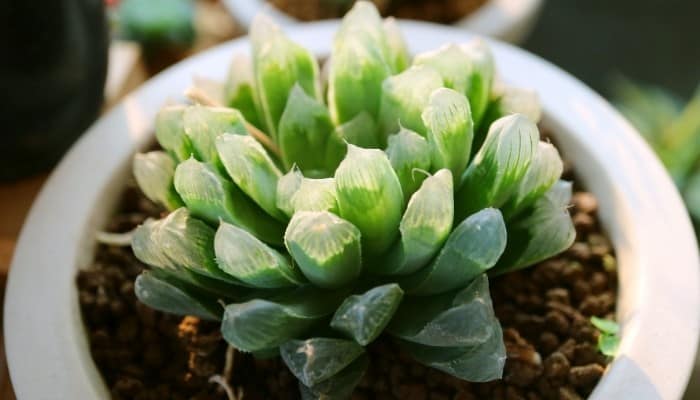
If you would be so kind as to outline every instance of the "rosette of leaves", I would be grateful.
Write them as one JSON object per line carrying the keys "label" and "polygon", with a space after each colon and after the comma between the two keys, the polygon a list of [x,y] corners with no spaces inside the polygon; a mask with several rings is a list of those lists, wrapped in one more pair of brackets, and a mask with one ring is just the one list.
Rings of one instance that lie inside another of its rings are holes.
{"label": "rosette of leaves", "polygon": [[159,310],[221,321],[222,336],[237,349],[261,357],[280,356],[298,379],[304,398],[346,398],[361,378],[368,363],[364,348],[384,333],[395,340],[420,362],[470,382],[500,379],[506,355],[502,335],[489,297],[488,276],[526,267],[568,248],[575,234],[567,209],[572,186],[560,180],[563,164],[554,146],[540,140],[536,122],[521,113],[516,101],[489,124],[482,144],[473,152],[474,135],[490,105],[494,68],[489,48],[482,42],[447,47],[417,56],[412,64],[395,23],[383,21],[372,4],[359,1],[344,19],[334,42],[327,82],[322,82],[315,57],[263,18],[252,29],[252,57],[246,62],[238,61],[226,87],[228,108],[195,105],[163,107],[156,120],[156,136],[162,150],[136,156],[133,171],[144,194],[170,211],[163,219],[146,221],[134,234],[132,246],[137,257],[152,267],[138,277],[135,287],[139,300]]}

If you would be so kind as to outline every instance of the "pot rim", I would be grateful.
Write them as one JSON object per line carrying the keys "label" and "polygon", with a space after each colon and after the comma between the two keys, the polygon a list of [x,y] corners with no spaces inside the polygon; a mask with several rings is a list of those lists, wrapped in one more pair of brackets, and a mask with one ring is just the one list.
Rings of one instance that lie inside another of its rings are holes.
{"label": "pot rim", "polygon": [[[604,100],[580,82],[548,62],[510,45],[490,40],[500,74],[508,84],[536,88],[542,102],[546,125],[553,128],[559,145],[575,165],[586,186],[599,197],[601,218],[618,252],[620,287],[617,316],[624,329],[619,353],[590,398],[595,399],[680,399],[693,365],[700,324],[700,263],[692,226],[673,182],[639,134]],[[109,398],[92,359],[82,323],[75,281],[76,269],[90,264],[96,229],[101,228],[116,202],[130,167],[132,153],[146,146],[150,140],[155,113],[167,100],[185,89],[191,78],[204,72],[223,79],[233,52],[248,51],[248,38],[240,38],[183,61],[151,79],[93,125],[64,158],[45,185],[30,211],[17,245],[7,285],[4,315],[4,330],[10,373],[18,399],[47,399],[61,393],[66,398]],[[428,50],[447,42],[462,42],[474,37],[463,30],[419,22],[399,22],[414,52]],[[328,52],[338,22],[324,21],[289,30],[290,37],[320,55]]]}
{"label": "pot rim", "polygon": [[[544,2],[543,0],[489,0],[472,13],[464,16],[453,24],[481,35],[499,38],[511,42],[518,42],[527,35]],[[264,0],[224,0],[224,4],[237,21],[248,29],[255,17],[260,13],[264,13],[272,18],[283,27],[288,28],[303,22],[279,9]]]}

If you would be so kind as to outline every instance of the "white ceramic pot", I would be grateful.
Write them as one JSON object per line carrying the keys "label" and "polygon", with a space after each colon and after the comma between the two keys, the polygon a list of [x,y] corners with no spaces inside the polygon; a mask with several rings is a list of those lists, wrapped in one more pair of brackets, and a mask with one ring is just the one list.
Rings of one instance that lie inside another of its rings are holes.
{"label": "white ceramic pot", "polygon": [[[533,27],[545,0],[489,0],[474,12],[453,24],[478,34],[493,37],[513,43],[522,43]],[[281,25],[288,27],[302,22],[276,8],[264,0],[224,0],[224,3],[232,15],[247,29],[256,15],[262,12],[270,16]]]}
{"label": "white ceramic pot", "polygon": [[[695,239],[685,208],[668,174],[635,130],[600,97],[572,77],[547,62],[511,46],[496,42],[492,46],[502,80],[514,85],[536,88],[542,100],[546,125],[551,128],[564,153],[573,162],[586,187],[597,195],[600,203],[600,215],[618,254],[620,290],[618,313],[623,328],[620,352],[590,398],[599,400],[622,399],[680,399],[692,366],[699,331],[700,297],[699,263]],[[13,385],[20,400],[62,399],[103,399],[108,395],[91,358],[80,315],[75,279],[77,269],[89,264],[94,246],[94,235],[111,213],[126,178],[133,153],[151,141],[154,116],[165,101],[181,94],[195,74],[223,78],[233,52],[248,51],[248,40],[239,39],[187,60],[155,77],[127,98],[93,126],[63,160],[45,186],[26,221],[16,252],[7,287],[4,326],[8,358]],[[400,22],[413,52],[428,50],[447,42],[462,42],[471,38],[463,30],[413,22]],[[328,53],[337,24],[323,21],[291,30],[290,36],[320,56]]]}

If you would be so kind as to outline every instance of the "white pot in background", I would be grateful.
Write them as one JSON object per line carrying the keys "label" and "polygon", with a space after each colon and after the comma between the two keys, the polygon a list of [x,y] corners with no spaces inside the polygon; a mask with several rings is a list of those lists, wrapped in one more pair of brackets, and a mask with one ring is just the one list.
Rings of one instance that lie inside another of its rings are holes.
{"label": "white pot in background", "polygon": [[[478,34],[493,37],[513,43],[521,43],[533,27],[545,0],[489,0],[474,12],[454,23],[455,26],[459,26]],[[286,27],[303,22],[280,10],[264,0],[224,0],[225,5],[236,20],[247,29],[257,14],[263,12],[271,17],[281,25]]]}
{"label": "white pot in background", "polygon": [[[549,63],[509,45],[493,41],[492,46],[501,78],[509,84],[537,89],[543,106],[544,124],[552,130],[564,153],[573,163],[585,186],[599,197],[601,218],[618,255],[620,289],[617,316],[622,325],[622,340],[619,353],[590,398],[598,400],[623,399],[635,400],[678,399],[682,395],[693,363],[699,331],[700,297],[700,272],[695,237],[681,199],[663,167],[636,131],[603,99],[575,79]],[[176,65],[145,84],[95,124],[70,151],[44,187],[25,224],[13,262],[6,293],[4,330],[11,377],[19,400],[107,398],[107,391],[91,358],[80,315],[75,279],[77,269],[89,265],[95,241],[93,236],[111,214],[127,176],[133,153],[151,142],[155,114],[166,101],[183,93],[194,75],[223,78],[233,52],[249,51],[246,38],[227,43]],[[464,42],[472,37],[463,30],[413,22],[400,22],[413,52],[420,52],[448,42]],[[320,22],[290,30],[290,37],[320,56],[328,54],[337,22]]]}

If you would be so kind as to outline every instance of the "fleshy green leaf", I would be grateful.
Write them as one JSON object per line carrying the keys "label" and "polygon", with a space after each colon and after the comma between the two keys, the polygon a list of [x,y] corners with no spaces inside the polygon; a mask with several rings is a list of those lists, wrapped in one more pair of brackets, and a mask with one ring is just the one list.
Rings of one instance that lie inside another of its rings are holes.
{"label": "fleshy green leaf", "polygon": [[460,223],[451,234],[436,259],[427,267],[405,278],[401,283],[402,288],[408,293],[414,295],[428,295],[446,292],[464,286],[476,277],[494,266],[506,247],[506,227],[501,214],[497,209],[488,208],[480,211],[472,215]]}
{"label": "fleshy green leaf", "polygon": [[288,173],[281,177],[278,181],[276,196],[276,206],[290,218],[294,213],[295,208],[293,200],[295,194],[299,189],[304,178],[303,174],[294,166]]}
{"label": "fleshy green leaf", "polygon": [[385,151],[398,177],[405,198],[409,199],[414,192],[419,188],[426,177],[425,174],[418,171],[429,171],[431,164],[430,147],[425,139],[416,133],[404,128],[396,134],[389,136],[388,142],[388,146]]}
{"label": "fleshy green leaf", "polygon": [[264,123],[266,131],[276,142],[278,135],[278,124],[285,108],[289,94],[293,87],[298,84],[308,95],[318,100],[322,99],[318,65],[316,60],[308,50],[288,39],[280,29],[265,14],[260,14],[253,22],[250,32],[253,50],[253,61],[258,104],[258,114]]}
{"label": "fleshy green leaf", "polygon": [[256,107],[255,96],[254,77],[252,61],[247,55],[241,54],[237,54],[233,58],[224,88],[224,93],[225,101],[227,105],[240,111],[248,122],[257,127],[263,129]]}
{"label": "fleshy green leaf", "polygon": [[356,279],[359,275],[361,270],[361,257],[360,232],[355,226],[331,213],[325,211],[319,212],[302,211],[294,214],[287,228],[285,235],[285,244],[289,252],[297,263],[305,276],[312,282],[318,286],[331,288],[341,286]]}
{"label": "fleshy green leaf", "polygon": [[145,222],[136,228],[132,236],[131,246],[136,258],[148,265],[165,269],[172,271],[181,271],[181,268],[171,261],[163,251],[158,238],[159,231],[162,224],[162,220],[147,219]]}
{"label": "fleshy green leaf", "polygon": [[594,316],[590,318],[591,323],[601,332],[606,334],[615,335],[619,333],[620,329],[619,324],[613,320],[605,319]]}
{"label": "fleshy green leaf", "polygon": [[369,256],[379,254],[388,249],[397,236],[404,201],[400,183],[385,153],[376,149],[364,149],[348,144],[348,152],[336,171],[335,176],[340,216],[355,225],[362,234],[363,251]]}
{"label": "fleshy green leaf", "polygon": [[605,355],[611,357],[615,356],[619,347],[620,341],[620,337],[616,335],[606,334],[601,334],[598,338],[597,346],[600,352]]}
{"label": "fleshy green leaf", "polygon": [[336,311],[331,322],[331,327],[344,333],[361,345],[366,346],[379,336],[390,321],[402,300],[403,292],[398,284],[388,284],[376,287],[360,295],[354,295],[347,298]]}
{"label": "fleshy green leaf", "polygon": [[163,312],[179,315],[193,315],[208,320],[221,320],[222,309],[215,300],[198,293],[197,289],[185,283],[165,274],[158,274],[153,271],[143,271],[136,279],[134,287],[135,294],[140,301],[150,307]]}
{"label": "fleshy green leaf", "polygon": [[317,384],[312,387],[308,387],[300,383],[301,396],[303,400],[345,400],[349,398],[357,385],[358,385],[367,369],[369,361],[367,356],[363,354],[356,359],[347,367],[332,377]]}
{"label": "fleshy green leaf", "polygon": [[389,77],[383,82],[382,89],[379,121],[381,133],[384,138],[397,132],[401,126],[412,130],[424,136],[428,133],[420,115],[428,104],[432,92],[443,86],[443,81],[439,74],[433,68],[422,66],[414,66],[399,74]]}
{"label": "fleshy green leaf", "polygon": [[210,165],[191,159],[179,164],[175,173],[175,188],[192,214],[214,225],[221,220],[244,228],[266,243],[281,244],[283,235],[283,225],[268,215],[247,197],[242,191]]}
{"label": "fleshy green leaf", "polygon": [[410,274],[425,266],[441,248],[450,233],[453,223],[454,212],[453,191],[453,181],[451,173],[446,169],[442,169],[424,181],[421,187],[411,198],[400,224],[401,239],[392,248],[386,260],[377,266],[377,273],[386,274]]}
{"label": "fleshy green leaf", "polygon": [[299,271],[291,265],[289,261],[281,254],[265,244],[246,231],[233,225],[221,222],[214,239],[214,245],[216,260],[220,269],[234,277],[252,286],[262,288],[274,288],[291,287],[302,284],[305,280]]}
{"label": "fleshy green leaf", "polygon": [[337,134],[340,138],[348,143],[365,148],[379,148],[380,144],[378,138],[378,127],[375,121],[371,115],[365,111],[362,111],[350,120],[336,127]]}
{"label": "fleshy green leaf", "polygon": [[431,152],[433,170],[438,170],[445,167],[451,171],[455,180],[459,182],[469,160],[473,136],[473,125],[469,103],[463,95],[451,89],[441,88],[434,91],[430,96],[428,105],[422,113],[422,119],[427,129],[427,136]]}
{"label": "fleshy green leaf", "polygon": [[183,114],[186,107],[179,105],[163,107],[158,113],[156,119],[156,138],[161,147],[180,161],[184,160],[190,157],[193,153],[192,146],[189,139],[185,133],[184,127]]}
{"label": "fleshy green leaf", "polygon": [[458,220],[476,211],[488,207],[501,207],[517,188],[521,180],[525,175],[535,155],[539,141],[539,132],[536,125],[526,117],[521,115],[511,115],[500,119],[492,124],[485,141],[483,145],[464,174],[462,185],[457,192],[455,203],[456,213]]}
{"label": "fleshy green leaf", "polygon": [[291,91],[286,107],[279,123],[278,142],[282,152],[282,158],[287,169],[296,164],[306,176],[317,177],[326,177],[331,175],[345,154],[346,146],[336,132],[328,111],[322,103],[308,95],[297,85]]}
{"label": "fleshy green leaf", "polygon": [[507,219],[509,219],[531,205],[539,198],[547,192],[561,176],[563,169],[563,163],[556,148],[549,143],[543,142],[539,142],[537,150],[528,170],[509,200],[503,205],[502,210]]}
{"label": "fleshy green leaf", "polygon": [[225,340],[238,349],[247,352],[256,352],[276,347],[303,334],[324,318],[331,315],[347,294],[339,290],[329,291],[321,290],[310,287],[302,287],[290,293],[286,293],[273,300],[256,299],[243,303],[226,305],[222,325],[222,333]]}
{"label": "fleshy green leaf", "polygon": [[508,245],[493,274],[501,274],[529,266],[553,256],[569,248],[577,235],[565,202],[566,198],[560,186],[555,185],[547,194],[536,201],[530,210],[526,210],[521,216],[508,223]]}
{"label": "fleshy green leaf", "polygon": [[488,287],[488,279],[484,273],[476,277],[464,290],[428,297],[407,297],[399,308],[388,329],[391,334],[403,340],[430,346],[443,347],[453,347],[476,346],[486,342],[493,335],[496,328],[492,322],[495,318]]}
{"label": "fleshy green leaf", "polygon": [[133,163],[133,173],[139,187],[142,191],[150,200],[163,206],[169,210],[173,210],[182,206],[183,202],[175,190],[173,182],[176,164],[170,155],[161,151],[153,151],[148,153],[135,155]]}
{"label": "fleshy green leaf", "polygon": [[210,163],[218,168],[220,166],[218,154],[215,143],[217,137],[224,133],[243,135],[247,135],[247,131],[244,124],[245,120],[239,111],[233,109],[221,107],[209,107],[196,105],[186,108],[183,114],[183,122],[185,132],[192,144],[195,156],[198,160]]}
{"label": "fleshy green leaf", "polygon": [[413,64],[417,66],[427,66],[437,71],[443,79],[445,88],[453,89],[459,93],[466,94],[470,85],[470,79],[472,72],[472,66],[468,55],[459,45],[453,44],[446,44],[437,49],[418,54],[415,58]]}
{"label": "fleshy green leaf", "polygon": [[489,101],[489,97],[492,89],[495,73],[495,69],[493,56],[486,42],[481,39],[476,39],[460,46],[467,55],[471,64],[470,73],[466,95],[470,103],[473,121],[475,126],[479,125],[484,115]]}
{"label": "fleshy green leaf", "polygon": [[336,187],[334,178],[315,179],[303,178],[298,190],[295,193],[292,200],[295,212],[304,211],[327,211],[338,214],[337,198]]}
{"label": "fleshy green leaf", "polygon": [[280,346],[280,355],[291,372],[305,385],[311,387],[320,383],[339,373],[365,352],[363,347],[350,340],[327,338],[312,338],[305,340],[292,340]]}
{"label": "fleshy green leaf", "polygon": [[506,87],[500,96],[497,101],[498,105],[498,109],[500,116],[504,116],[512,114],[521,114],[527,117],[535,123],[539,123],[542,115],[542,109],[537,92],[532,90],[513,87]]}
{"label": "fleshy green leaf", "polygon": [[406,69],[409,63],[409,56],[405,40],[396,20],[392,17],[388,17],[384,21],[383,25],[387,40],[389,52],[389,62],[394,73],[399,73]]}
{"label": "fleshy green leaf", "polygon": [[506,359],[506,351],[502,335],[502,331],[497,319],[491,321],[494,331],[487,341],[474,346],[456,347],[433,347],[410,342],[403,342],[402,347],[412,355],[418,362],[469,382],[487,382],[502,378],[503,370]]}
{"label": "fleshy green leaf", "polygon": [[286,217],[282,211],[277,208],[276,200],[277,184],[282,174],[261,144],[250,136],[223,134],[216,139],[216,146],[220,159],[228,174],[239,188],[270,215],[279,220],[285,221]]}

